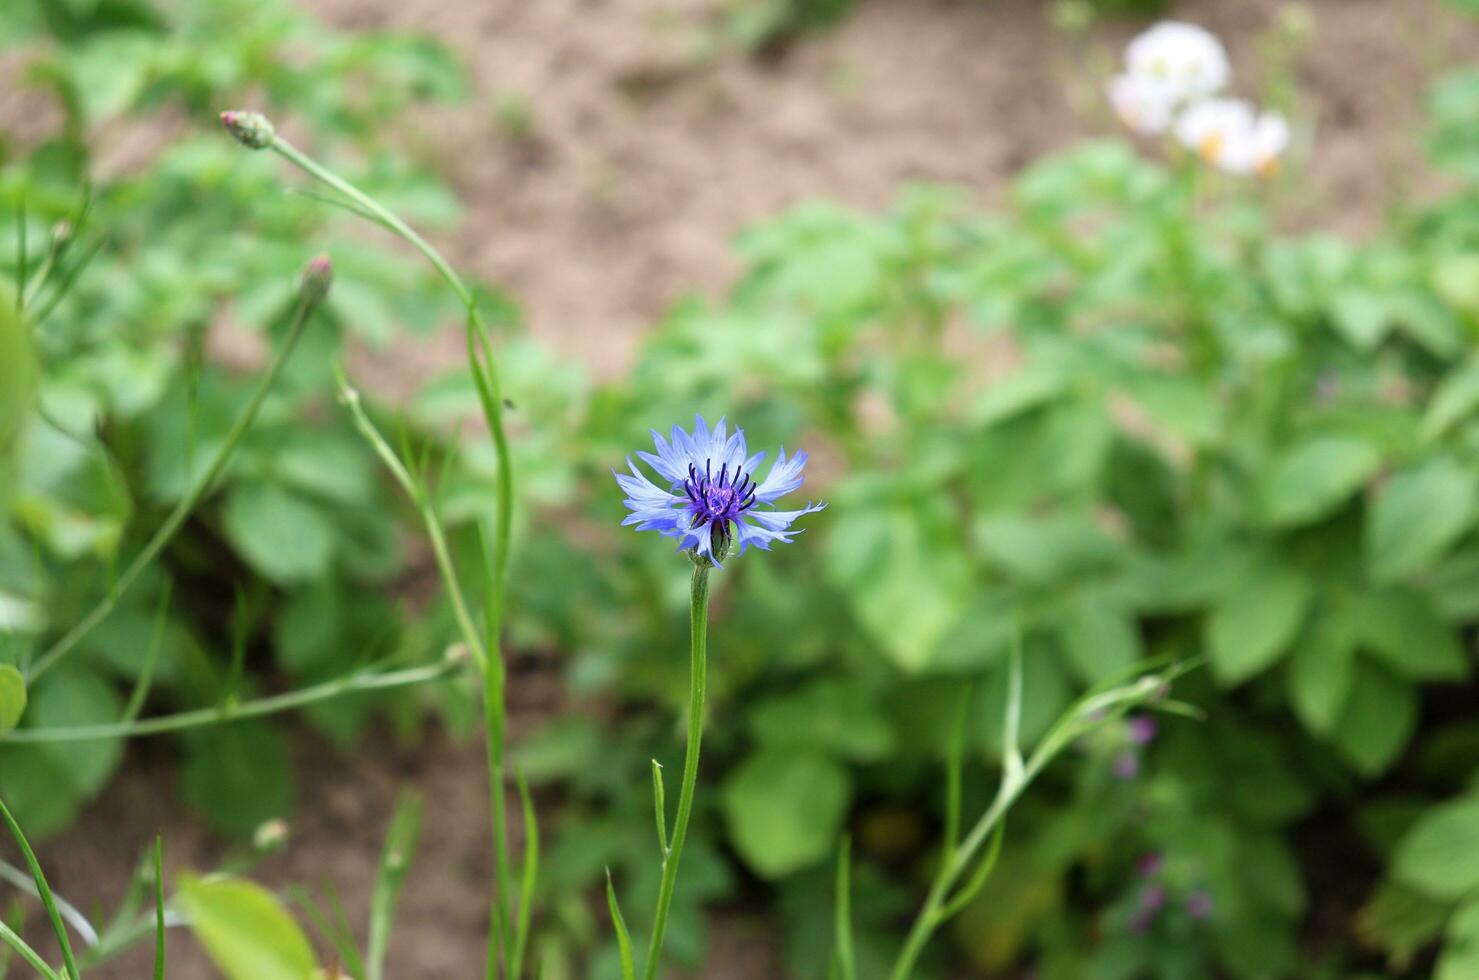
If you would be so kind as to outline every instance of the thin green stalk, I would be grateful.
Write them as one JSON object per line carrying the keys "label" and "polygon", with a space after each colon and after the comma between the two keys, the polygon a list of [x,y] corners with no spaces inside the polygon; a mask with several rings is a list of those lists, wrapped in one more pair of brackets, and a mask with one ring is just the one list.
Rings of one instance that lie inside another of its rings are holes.
{"label": "thin green stalk", "polygon": [[533,898],[537,882],[540,846],[539,832],[532,798],[522,769],[515,766],[515,780],[521,802],[522,824],[525,836],[519,901],[514,929],[514,940],[511,974],[520,977],[527,950],[532,923]]}
{"label": "thin green stalk", "polygon": [[15,287],[15,310],[18,316],[25,313],[26,289],[28,277],[27,214],[24,201],[17,208],[16,241],[16,258],[17,266]]}
{"label": "thin green stalk", "polygon": [[162,837],[157,835],[154,849],[155,935],[154,980],[164,980],[166,957],[166,940],[165,907],[163,877]]}
{"label": "thin green stalk", "polygon": [[694,799],[703,729],[706,685],[706,651],[710,565],[695,564],[691,586],[690,687],[687,745],[678,806],[670,843],[662,864],[662,878],[644,972],[644,980],[654,980],[658,973],[665,931]]}
{"label": "thin green stalk", "polygon": [[32,683],[66,656],[109,615],[143,570],[151,564],[183,525],[189,515],[210,490],[253,423],[262,405],[277,381],[312,316],[322,301],[322,294],[304,293],[296,307],[288,333],[246,408],[233,424],[202,478],[186,493],[153,536],[112,586],[102,601],[37,659],[31,669],[28,682]]}
{"label": "thin green stalk", "polygon": [[195,727],[280,713],[350,694],[418,685],[445,677],[460,669],[461,663],[450,659],[440,663],[395,671],[359,673],[281,694],[240,702],[233,705],[211,707],[140,720],[97,725],[14,730],[2,740],[7,743],[51,743],[139,737],[179,731]]}
{"label": "thin green stalk", "polygon": [[383,980],[385,958],[395,911],[409,866],[411,855],[420,833],[422,806],[421,797],[411,793],[403,793],[399,800],[385,841],[372,899],[370,928],[366,954],[366,980]]}
{"label": "thin green stalk", "polygon": [[6,825],[22,852],[49,918],[62,953],[65,966],[65,976],[73,980],[81,980],[81,974],[76,962],[66,928],[54,897],[34,852],[18,824],[4,803],[0,800],[0,818]]}
{"label": "thin green stalk", "polygon": [[[98,943],[99,937],[95,928],[82,912],[60,895],[53,893],[59,912],[68,925],[79,935],[85,945],[91,947]],[[30,874],[4,861],[0,861],[0,878],[20,890],[39,900],[42,896]]]}
{"label": "thin green stalk", "polygon": [[634,952],[629,932],[620,909],[610,871],[609,866],[606,870],[608,909],[617,937],[622,980],[635,980]]}
{"label": "thin green stalk", "polygon": [[46,980],[66,980],[60,976],[26,943],[0,918],[0,939],[13,949],[34,969]]}
{"label": "thin green stalk", "polygon": [[[502,413],[502,397],[495,364],[488,347],[487,329],[473,296],[448,262],[416,231],[368,195],[275,134],[265,145],[288,161],[349,199],[358,213],[397,234],[420,251],[458,296],[466,310],[469,365],[495,448],[498,464],[495,510],[493,573],[485,615],[485,656],[478,659],[484,675],[485,723],[496,872],[496,895],[490,913],[498,949],[490,942],[486,972],[489,980],[497,977],[499,956],[507,955],[513,942],[507,905],[512,892],[512,875],[507,836],[504,683],[501,637],[511,535],[513,489],[511,460]],[[475,637],[465,623],[459,623],[471,648]],[[461,606],[461,595],[454,595],[454,603]],[[446,547],[433,539],[433,549]]]}
{"label": "thin green stalk", "polygon": [[[1135,705],[1158,696],[1169,681],[1192,666],[1184,663],[1160,675],[1149,675],[1122,686],[1092,693],[1076,701],[1053,725],[1023,766],[1018,755],[1015,773],[1011,760],[1015,754],[1016,732],[1012,729],[1020,718],[1020,706],[1009,703],[1020,698],[1020,656],[1014,650],[1009,690],[1013,695],[1009,697],[1003,779],[991,804],[941,867],[908,934],[890,975],[890,980],[910,980],[920,956],[937,929],[964,906],[985,881],[1000,847],[1001,825],[1010,809],[1035,779],[1074,740],[1093,727],[1120,716]],[[983,847],[989,848],[974,876],[959,893],[951,897],[956,885],[975,862]]]}

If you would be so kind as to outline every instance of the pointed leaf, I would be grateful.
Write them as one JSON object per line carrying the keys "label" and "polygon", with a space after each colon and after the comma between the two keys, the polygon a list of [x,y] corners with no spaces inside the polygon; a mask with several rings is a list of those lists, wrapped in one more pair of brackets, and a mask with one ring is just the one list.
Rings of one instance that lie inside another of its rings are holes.
{"label": "pointed leaf", "polygon": [[179,887],[179,901],[194,933],[215,965],[231,980],[311,980],[317,968],[310,942],[274,894],[252,882],[224,876],[205,878],[186,876]]}

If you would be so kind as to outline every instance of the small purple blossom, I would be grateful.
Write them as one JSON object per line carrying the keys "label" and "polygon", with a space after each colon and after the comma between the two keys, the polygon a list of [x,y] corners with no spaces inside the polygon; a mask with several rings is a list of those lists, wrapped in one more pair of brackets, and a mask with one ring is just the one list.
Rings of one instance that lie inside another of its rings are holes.
{"label": "small purple blossom", "polygon": [[783,448],[763,481],[755,479],[766,453],[748,456],[744,433],[737,427],[727,436],[724,418],[711,431],[700,415],[691,434],[674,425],[668,441],[653,431],[656,453],[637,453],[667,485],[667,489],[654,483],[627,457],[631,475],[613,473],[626,498],[624,504],[631,512],[622,525],[636,525],[637,531],[652,530],[679,540],[679,547],[718,566],[736,543],[741,553],[751,544],[768,551],[773,541],[788,542],[796,532],[790,527],[797,518],[823,508],[825,504],[810,504],[801,510],[783,511],[769,508],[777,499],[801,487],[807,454],[800,451],[788,458]]}
{"label": "small purple blossom", "polygon": [[1138,755],[1132,751],[1125,751],[1116,755],[1112,762],[1111,771],[1116,778],[1127,781],[1134,779],[1140,772],[1140,761]]}
{"label": "small purple blossom", "polygon": [[1167,891],[1163,885],[1156,883],[1145,886],[1140,895],[1140,909],[1147,911],[1158,911],[1165,906],[1167,898]]}
{"label": "small purple blossom", "polygon": [[1136,745],[1145,745],[1153,740],[1157,732],[1157,725],[1154,718],[1144,715],[1138,715],[1127,720],[1127,732],[1129,740]]}
{"label": "small purple blossom", "polygon": [[1185,900],[1185,909],[1188,915],[1197,920],[1204,920],[1211,917],[1214,907],[1214,903],[1211,894],[1205,890],[1198,889],[1190,893]]}
{"label": "small purple blossom", "polygon": [[1136,861],[1136,872],[1143,877],[1150,878],[1158,876],[1164,866],[1164,857],[1159,851],[1152,851],[1144,854]]}

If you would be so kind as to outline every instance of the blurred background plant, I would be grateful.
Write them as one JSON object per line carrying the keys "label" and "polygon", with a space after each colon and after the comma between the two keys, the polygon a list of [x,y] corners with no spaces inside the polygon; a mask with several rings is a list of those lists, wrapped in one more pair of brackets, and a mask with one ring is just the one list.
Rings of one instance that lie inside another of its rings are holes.
{"label": "blurred background plant", "polygon": [[[858,976],[884,974],[938,859],[952,718],[967,683],[965,812],[984,809],[997,775],[1012,623],[1025,634],[1023,739],[1031,745],[1082,691],[1156,656],[1209,661],[1177,686],[1206,720],[1133,716],[1103,727],[1027,795],[1010,821],[999,866],[918,975],[993,974],[1030,961],[1043,977],[1474,976],[1479,945],[1479,807],[1474,803],[1473,626],[1479,616],[1479,362],[1479,77],[1470,69],[1434,81],[1426,153],[1441,182],[1363,238],[1286,230],[1275,207],[1310,180],[1297,153],[1271,182],[1238,179],[1110,139],[1031,161],[989,211],[952,187],[910,187],[879,213],[812,201],[750,229],[737,245],[744,270],[726,296],[681,301],[644,340],[629,374],[599,384],[528,338],[512,337],[504,359],[525,500],[514,558],[509,646],[517,654],[557,652],[575,710],[517,742],[516,759],[550,802],[536,949],[547,976],[618,977],[618,951],[595,898],[613,873],[634,935],[654,901],[650,759],[677,773],[687,665],[680,650],[687,577],[666,546],[616,534],[621,508],[608,472],[651,427],[698,412],[742,421],[754,443],[805,443],[831,506],[794,548],[725,569],[716,597],[704,783],[669,928],[668,948],[683,962],[703,962],[712,905],[763,910],[794,976],[824,976],[833,950],[834,858],[850,834]],[[327,331],[310,338],[225,482],[158,569],[68,668],[38,684],[22,724],[54,726],[114,718],[170,583],[155,697],[164,704],[211,703],[244,637],[254,686],[340,675],[361,656],[428,662],[453,635],[445,609],[417,589],[402,532],[409,521],[331,397],[328,370],[346,338],[372,345],[458,314],[396,249],[351,238],[335,215],[195,121],[245,97],[267,106],[419,227],[443,231],[458,211],[445,186],[392,141],[411,99],[458,98],[462,73],[435,45],[380,35],[334,36],[278,4],[35,4],[0,28],[38,54],[33,80],[64,94],[64,134],[8,156],[0,183],[0,238],[12,272],[52,265],[16,343],[35,342],[42,409],[15,436],[9,525],[0,538],[1,657],[23,665],[107,586],[109,572],[174,500],[250,388],[227,340],[280,321],[303,239],[329,245],[340,268]],[[472,560],[495,480],[492,456],[466,373],[454,371],[411,396],[401,419],[408,444],[446,462],[440,497],[458,552]],[[241,832],[291,809],[287,752],[271,726],[243,722],[182,743],[185,796],[224,829]],[[122,749],[99,743],[65,748],[0,747],[0,795],[37,835],[61,828],[110,776]],[[764,4],[734,10],[748,44],[834,21],[848,5]],[[109,174],[91,149],[119,119],[143,119],[153,134],[143,161]],[[371,704],[354,700],[311,715],[336,741],[352,748]],[[375,699],[411,736],[422,699]],[[438,700],[455,730],[468,720],[468,697],[445,684]]]}
{"label": "blurred background plant", "polygon": [[[213,497],[73,661],[33,689],[28,722],[48,726],[110,720],[121,711],[120,686],[137,682],[151,644],[159,646],[152,698],[184,707],[219,701],[237,648],[253,669],[312,683],[374,659],[414,657],[419,641],[387,593],[408,561],[391,497],[348,417],[332,409],[331,365],[346,340],[382,346],[403,330],[426,330],[458,309],[430,277],[387,244],[368,245],[321,203],[283,188],[272,167],[243,157],[213,126],[220,105],[250,94],[312,132],[315,143],[422,224],[446,228],[457,210],[445,183],[390,142],[383,122],[415,105],[464,95],[463,72],[441,47],[411,36],[336,36],[282,3],[158,4],[145,2],[55,3],[25,1],[6,13],[4,39],[31,52],[25,75],[39,105],[61,109],[54,136],[6,150],[0,165],[0,232],[10,279],[27,283],[25,311],[41,368],[38,407],[15,434],[15,479],[0,540],[0,594],[9,660],[24,664],[103,596],[117,572],[202,470],[250,394],[272,337],[282,337],[307,239],[336,253],[341,277],[325,321],[309,333]],[[245,723],[186,738],[182,793],[219,828],[241,835],[290,808],[294,783],[282,741],[270,725]],[[107,781],[122,752],[116,741],[0,750],[0,792],[34,834],[56,830]],[[379,699],[367,696],[310,712],[332,738],[349,745]]]}

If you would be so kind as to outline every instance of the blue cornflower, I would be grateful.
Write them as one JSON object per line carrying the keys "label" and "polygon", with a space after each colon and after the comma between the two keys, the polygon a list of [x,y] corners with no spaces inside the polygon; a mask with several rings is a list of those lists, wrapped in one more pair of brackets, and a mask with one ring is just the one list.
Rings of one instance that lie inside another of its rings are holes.
{"label": "blue cornflower", "polygon": [[728,436],[724,418],[711,430],[699,415],[692,435],[675,425],[668,441],[653,430],[656,453],[637,453],[668,485],[667,490],[655,484],[627,457],[632,476],[613,473],[627,497],[624,503],[632,512],[622,523],[640,530],[653,530],[680,540],[680,550],[689,550],[717,566],[736,543],[741,553],[751,544],[768,551],[772,541],[789,542],[794,531],[790,525],[802,515],[823,509],[824,504],[810,504],[802,510],[784,511],[762,508],[801,486],[808,455],[801,451],[788,458],[783,448],[764,480],[756,483],[756,473],[766,454],[762,452],[748,458],[744,433],[738,427]]}

